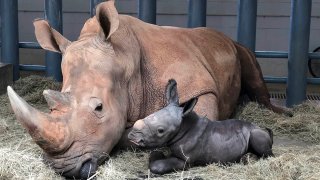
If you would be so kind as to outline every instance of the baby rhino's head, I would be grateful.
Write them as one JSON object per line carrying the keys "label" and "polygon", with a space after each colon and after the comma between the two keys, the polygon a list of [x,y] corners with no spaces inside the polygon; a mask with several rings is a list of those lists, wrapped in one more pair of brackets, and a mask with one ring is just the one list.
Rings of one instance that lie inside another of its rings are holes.
{"label": "baby rhino's head", "polygon": [[177,89],[177,84],[175,80],[169,80],[166,89],[167,106],[152,114],[143,119],[136,121],[131,132],[130,132],[128,136],[129,140],[138,145],[144,147],[159,147],[163,146],[175,136],[179,131],[182,120],[182,118],[192,111],[197,101],[197,98],[194,98],[185,103],[181,108],[179,105],[179,99]]}

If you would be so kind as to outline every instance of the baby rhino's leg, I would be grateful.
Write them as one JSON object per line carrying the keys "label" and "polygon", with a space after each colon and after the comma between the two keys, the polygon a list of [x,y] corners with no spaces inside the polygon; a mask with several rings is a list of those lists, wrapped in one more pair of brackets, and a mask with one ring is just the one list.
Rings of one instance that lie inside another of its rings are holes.
{"label": "baby rhino's leg", "polygon": [[250,132],[249,145],[249,151],[256,155],[260,158],[261,157],[266,157],[273,156],[272,149],[273,139],[271,130],[267,130],[270,132],[266,132],[265,130],[257,128],[258,129],[254,129]]}
{"label": "baby rhino's leg", "polygon": [[155,155],[157,156],[150,157],[158,160],[153,161],[149,160],[149,168],[152,173],[159,174],[163,174],[179,170],[183,170],[185,165],[185,161],[182,160],[175,157],[170,157],[163,159],[158,159],[158,158],[160,154]]}
{"label": "baby rhino's leg", "polygon": [[159,151],[152,151],[149,158],[149,164],[150,164],[155,161],[162,159],[165,159],[165,156],[163,152]]}

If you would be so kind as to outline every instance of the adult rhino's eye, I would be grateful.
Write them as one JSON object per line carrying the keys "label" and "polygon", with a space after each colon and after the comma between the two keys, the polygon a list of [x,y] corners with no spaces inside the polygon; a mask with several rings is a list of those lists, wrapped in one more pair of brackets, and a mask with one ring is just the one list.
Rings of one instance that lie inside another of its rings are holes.
{"label": "adult rhino's eye", "polygon": [[91,97],[93,98],[90,98],[89,103],[90,104],[88,104],[90,108],[92,113],[99,118],[100,118],[104,117],[105,113],[104,114],[104,109],[103,104],[101,99],[95,97]]}
{"label": "adult rhino's eye", "polygon": [[97,105],[95,109],[95,111],[102,111],[103,107],[102,103],[101,103],[97,104]]}

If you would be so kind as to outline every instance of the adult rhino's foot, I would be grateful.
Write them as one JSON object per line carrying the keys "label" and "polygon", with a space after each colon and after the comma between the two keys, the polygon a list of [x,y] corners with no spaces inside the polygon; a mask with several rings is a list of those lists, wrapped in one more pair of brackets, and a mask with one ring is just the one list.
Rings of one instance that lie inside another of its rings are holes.
{"label": "adult rhino's foot", "polygon": [[271,104],[270,105],[268,108],[272,110],[274,112],[279,114],[283,114],[289,117],[293,117],[293,112],[289,109],[283,107],[279,107]]}

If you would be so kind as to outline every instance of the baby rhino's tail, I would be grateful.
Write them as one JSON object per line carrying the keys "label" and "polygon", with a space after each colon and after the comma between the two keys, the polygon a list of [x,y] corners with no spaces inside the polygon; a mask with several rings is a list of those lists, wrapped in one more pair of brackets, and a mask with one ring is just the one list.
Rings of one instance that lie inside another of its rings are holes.
{"label": "baby rhino's tail", "polygon": [[268,132],[272,143],[273,145],[273,131],[269,128],[265,127],[265,128]]}

